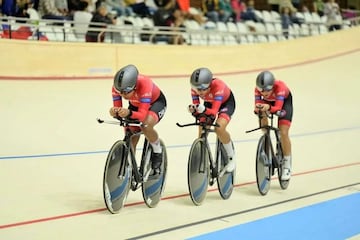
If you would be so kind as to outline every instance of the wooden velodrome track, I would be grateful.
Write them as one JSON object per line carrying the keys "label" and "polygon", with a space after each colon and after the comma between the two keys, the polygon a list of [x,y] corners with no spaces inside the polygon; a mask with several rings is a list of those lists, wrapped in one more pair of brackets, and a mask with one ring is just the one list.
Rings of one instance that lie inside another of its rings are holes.
{"label": "wooden velodrome track", "polygon": [[[184,239],[223,229],[245,225],[254,221],[291,212],[309,206],[353,194],[358,195],[360,190],[360,155],[359,151],[360,115],[358,100],[360,84],[360,28],[351,29],[320,36],[276,43],[236,46],[211,47],[173,46],[46,43],[0,40],[1,63],[0,74],[0,107],[1,111],[0,140],[0,239],[6,240],[21,239],[102,239],[106,238],[127,239]],[[111,105],[111,94],[112,74],[120,67],[129,63],[135,63],[142,73],[153,76],[154,80],[164,91],[168,99],[168,109],[164,118],[157,128],[168,149],[169,167],[164,198],[156,208],[150,209],[143,204],[141,191],[130,192],[125,208],[118,215],[112,215],[105,210],[102,194],[102,178],[104,163],[108,149],[122,134],[122,130],[112,125],[100,125],[94,120],[98,117],[109,119],[108,110]],[[215,75],[225,80],[233,89],[237,102],[236,115],[229,126],[237,153],[236,186],[230,200],[222,200],[215,188],[211,188],[203,205],[195,207],[188,196],[186,173],[188,152],[191,144],[196,135],[196,129],[179,129],[174,123],[193,121],[185,109],[190,102],[189,76],[192,70],[201,66],[209,67]],[[273,181],[270,192],[265,196],[260,196],[256,190],[254,165],[255,151],[259,133],[245,134],[246,130],[257,127],[257,119],[252,113],[254,80],[260,69],[271,69],[278,78],[286,81],[292,90],[294,98],[294,119],[291,131],[293,151],[293,176],[289,187],[286,191],[280,190],[277,181]],[[337,218],[339,228],[335,228],[328,222],[320,222],[316,229],[310,227],[292,228],[291,222],[312,222],[300,215],[290,221],[281,221],[282,229],[292,229],[290,235],[284,236],[277,230],[269,235],[268,239],[345,239],[331,234],[357,222],[348,219],[345,212]],[[239,235],[231,232],[216,239],[261,239],[251,235]],[[355,202],[351,207],[353,213],[360,214],[360,202]],[[360,239],[360,228],[345,238]],[[314,236],[323,236],[310,238],[305,234],[310,232]],[[325,218],[331,212],[322,211]],[[339,212],[343,206],[338,204]]]}

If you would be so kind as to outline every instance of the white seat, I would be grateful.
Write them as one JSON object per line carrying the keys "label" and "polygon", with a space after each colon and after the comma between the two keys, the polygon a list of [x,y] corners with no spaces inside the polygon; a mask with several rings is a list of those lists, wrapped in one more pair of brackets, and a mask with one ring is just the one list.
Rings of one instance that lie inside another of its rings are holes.
{"label": "white seat", "polygon": [[303,36],[309,36],[310,34],[310,28],[308,24],[302,24],[300,27],[300,35]]}
{"label": "white seat", "polygon": [[264,19],[262,12],[263,11],[258,10],[254,10],[256,16],[261,19]]}
{"label": "white seat", "polygon": [[145,17],[145,18],[142,19],[144,26],[145,27],[154,27],[154,23],[152,19],[150,18]]}
{"label": "white seat", "polygon": [[255,29],[257,33],[261,34],[265,34],[266,32],[266,27],[263,23],[257,22],[255,24]]}
{"label": "white seat", "polygon": [[318,25],[316,24],[310,24],[310,34],[313,36],[319,35],[320,34]]}
{"label": "white seat", "polygon": [[276,30],[274,24],[269,22],[266,22],[265,25],[265,27],[267,34],[275,34],[276,32]]}
{"label": "white seat", "polygon": [[144,27],[144,22],[142,18],[138,17],[134,17],[133,22],[133,24],[135,27],[142,28]]}
{"label": "white seat", "polygon": [[56,37],[57,41],[58,41],[62,42],[66,40],[66,37],[64,40],[65,35],[64,33],[64,29],[63,29],[60,27],[53,27],[53,31]]}
{"label": "white seat", "polygon": [[274,20],[270,11],[264,10],[262,10],[262,13],[263,19],[265,23],[270,22],[270,23],[274,22]]}
{"label": "white seat", "polygon": [[250,43],[256,43],[257,41],[257,39],[255,35],[251,34],[250,34],[248,35],[247,36],[247,42]]}
{"label": "white seat", "polygon": [[321,24],[322,22],[321,17],[317,14],[319,13],[314,12],[310,14],[312,14],[312,16],[313,22],[317,24]]}
{"label": "white seat", "polygon": [[276,33],[278,34],[282,34],[282,32],[283,32],[281,23],[275,23],[274,25]]}
{"label": "white seat", "polygon": [[[300,36],[301,35],[301,31],[300,27],[301,28],[299,24],[294,24],[292,25],[293,31],[294,34],[290,34],[295,38],[296,38]],[[305,25],[307,24],[302,24]]]}
{"label": "white seat", "polygon": [[227,22],[226,25],[227,23],[227,28],[230,33],[238,33],[238,29],[235,23],[233,22]]}
{"label": "white seat", "polygon": [[228,22],[226,23],[227,25],[228,33],[232,34],[232,35],[236,40],[237,42],[239,37],[238,33],[238,29],[235,23],[233,22]]}
{"label": "white seat", "polygon": [[268,42],[268,38],[264,35],[258,35],[257,38],[257,42],[262,43],[267,43]]}
{"label": "white seat", "polygon": [[248,44],[248,40],[246,36],[244,35],[242,36],[240,36],[239,41],[240,44]]}
{"label": "white seat", "polygon": [[184,23],[185,26],[188,33],[187,40],[188,40],[190,45],[206,45],[207,43],[206,35],[205,37],[204,34],[201,33],[202,28],[198,22],[194,20],[186,20]]}
{"label": "white seat", "polygon": [[184,23],[185,27],[188,29],[194,30],[198,30],[202,28],[201,27],[199,23],[197,21],[193,20],[186,20]]}
{"label": "white seat", "polygon": [[305,23],[306,23],[310,24],[314,22],[312,15],[310,12],[304,12],[303,14]]}
{"label": "white seat", "polygon": [[281,21],[281,17],[279,13],[275,11],[271,10],[270,12],[272,16],[272,19],[276,22],[280,22]]}
{"label": "white seat", "polygon": [[226,35],[225,37],[224,35],[223,41],[225,45],[237,45],[238,43],[238,42],[235,36],[231,35]]}
{"label": "white seat", "polygon": [[278,38],[273,35],[268,35],[268,42],[277,42],[278,40]]}
{"label": "white seat", "polygon": [[295,13],[295,16],[300,19],[305,19],[303,13],[298,11]]}
{"label": "white seat", "polygon": [[216,23],[216,29],[222,32],[228,32],[228,30],[227,25],[223,22],[220,21]]}
{"label": "white seat", "polygon": [[245,23],[241,22],[237,22],[236,25],[239,33],[241,34],[245,34],[245,35],[249,33],[249,31],[248,27]]}
{"label": "white seat", "polygon": [[320,24],[319,27],[319,34],[323,34],[328,33],[328,27],[324,24]]}
{"label": "white seat", "polygon": [[207,21],[204,26],[205,29],[213,30],[217,28],[217,26],[215,22],[211,21]]}
{"label": "white seat", "polygon": [[223,44],[223,40],[221,36],[222,35],[216,34],[209,34],[208,37],[208,44],[211,45],[221,45]]}

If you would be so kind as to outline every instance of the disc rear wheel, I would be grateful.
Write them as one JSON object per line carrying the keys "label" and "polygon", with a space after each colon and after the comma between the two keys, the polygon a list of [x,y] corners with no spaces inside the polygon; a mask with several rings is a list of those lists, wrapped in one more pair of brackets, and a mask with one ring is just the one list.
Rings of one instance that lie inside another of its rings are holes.
{"label": "disc rear wheel", "polygon": [[[142,183],[142,193],[144,201],[147,206],[151,208],[156,207],[159,202],[160,202],[162,194],[165,188],[165,185],[167,173],[167,161],[168,163],[166,148],[162,140],[161,143],[163,155],[162,163],[160,169],[160,174],[155,176],[150,176],[147,180]],[[145,155],[151,156],[152,148],[150,147],[148,149],[148,153]],[[144,167],[147,168],[151,168],[151,163]],[[148,169],[144,169],[143,173],[147,171]]]}
{"label": "disc rear wheel", "polygon": [[[217,180],[218,189],[220,194],[223,199],[228,199],[231,195],[233,191],[234,179],[236,169],[233,170],[235,171],[229,172],[225,171],[223,175],[221,176],[218,175]],[[217,168],[219,172],[218,173],[222,172],[227,164],[228,162],[228,157],[225,149],[222,143],[218,141],[217,147],[218,145],[217,152]]]}

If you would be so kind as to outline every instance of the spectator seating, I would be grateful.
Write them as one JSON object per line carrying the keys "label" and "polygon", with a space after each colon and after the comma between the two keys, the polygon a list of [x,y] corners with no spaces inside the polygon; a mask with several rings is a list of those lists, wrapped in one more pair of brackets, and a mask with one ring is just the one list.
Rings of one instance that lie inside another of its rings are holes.
{"label": "spectator seating", "polygon": [[[273,42],[286,40],[282,33],[282,27],[279,13],[272,11],[262,10],[255,13],[265,21],[261,22],[245,21],[235,22],[229,22],[225,23],[221,22],[216,23],[208,21],[201,26],[196,20],[186,20],[184,24],[185,28],[183,35],[188,45],[230,45],[245,44],[263,42]],[[105,30],[106,37],[104,42],[111,43],[142,44],[151,44],[148,36],[155,34],[175,34],[169,29],[155,27],[152,18],[142,18],[133,16],[127,17],[119,17],[117,25],[109,25]],[[72,21],[61,22],[53,20],[45,20],[40,18],[37,12],[29,9],[30,20],[27,21],[26,26],[30,26],[33,33],[29,40],[39,40],[39,33],[45,35],[49,41],[85,42],[85,37],[77,37],[74,33],[74,27]],[[302,24],[295,23],[290,26],[289,31],[289,39],[319,35],[328,33],[326,22],[326,17],[321,17],[315,13],[297,12],[296,16],[304,20]],[[0,33],[18,29],[21,24],[12,17],[0,17],[3,25],[7,26],[6,30],[0,28]],[[345,28],[351,27],[354,23],[359,25],[360,19],[344,21],[343,26]]]}

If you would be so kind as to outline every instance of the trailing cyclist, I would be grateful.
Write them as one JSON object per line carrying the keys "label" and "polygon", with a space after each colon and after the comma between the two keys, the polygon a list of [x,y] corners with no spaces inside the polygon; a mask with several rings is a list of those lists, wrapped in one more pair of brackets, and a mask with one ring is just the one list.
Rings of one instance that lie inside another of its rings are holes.
{"label": "trailing cyclist", "polygon": [[[148,77],[140,74],[136,66],[130,64],[120,69],[116,74],[114,78],[114,83],[112,89],[113,107],[110,108],[110,115],[114,117],[128,118],[131,119],[138,120],[143,123],[142,131],[151,145],[153,150],[153,154],[151,158],[154,173],[159,173],[161,164],[163,159],[159,136],[154,127],[162,118],[164,116],[166,109],[166,97],[155,83]],[[123,99],[128,100],[129,104],[128,108],[123,107]],[[137,138],[133,143],[133,149],[136,149],[136,145],[139,138]]]}
{"label": "trailing cyclist", "polygon": [[211,71],[207,68],[197,68],[192,74],[190,78],[192,103],[188,107],[189,112],[195,116],[203,113],[209,116],[212,116],[218,126],[215,129],[217,136],[223,145],[227,153],[228,157],[227,172],[233,172],[236,166],[235,157],[235,153],[230,135],[226,128],[235,110],[235,99],[231,89],[227,86],[223,80],[214,77]]}
{"label": "trailing cyclist", "polygon": [[[274,75],[269,71],[263,71],[258,75],[256,79],[255,98],[255,112],[261,111],[264,112],[268,111],[271,113],[279,113],[278,124],[280,132],[280,137],[283,150],[284,158],[284,167],[281,178],[283,180],[289,180],[291,176],[291,142],[289,136],[289,131],[292,121],[293,111],[292,94],[287,86],[284,82],[279,80],[275,80]],[[262,126],[267,125],[268,123],[268,119],[265,114],[261,121]]]}

